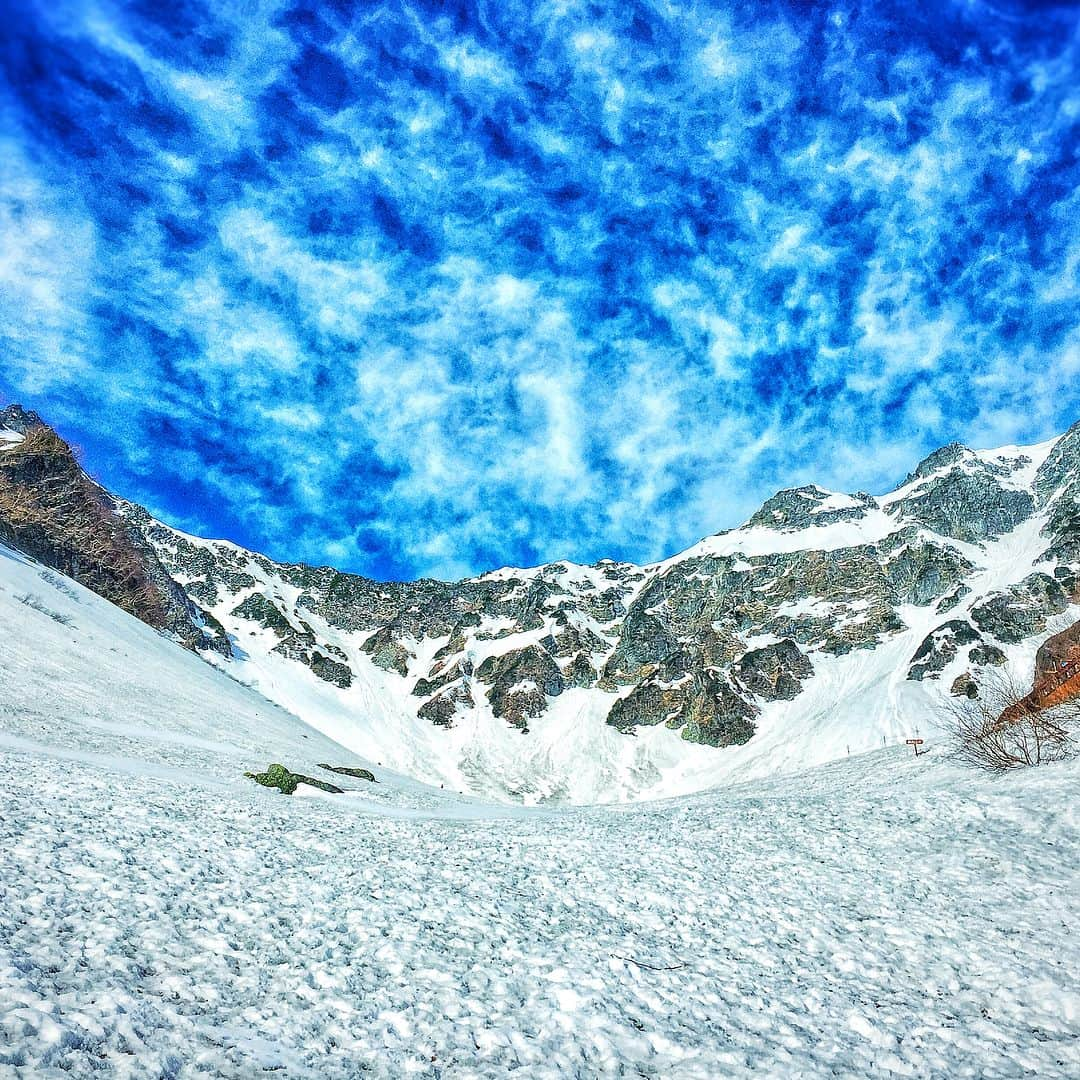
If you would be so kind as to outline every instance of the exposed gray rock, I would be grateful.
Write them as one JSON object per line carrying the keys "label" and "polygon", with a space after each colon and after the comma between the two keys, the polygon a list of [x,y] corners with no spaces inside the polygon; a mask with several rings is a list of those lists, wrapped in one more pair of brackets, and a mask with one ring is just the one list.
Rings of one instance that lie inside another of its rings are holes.
{"label": "exposed gray rock", "polygon": [[1059,582],[1045,573],[1033,573],[1005,593],[999,594],[972,608],[971,617],[979,629],[1005,643],[1017,643],[1034,634],[1044,632],[1048,618],[1066,611],[1070,598]]}
{"label": "exposed gray rock", "polygon": [[970,672],[965,672],[955,678],[950,688],[950,693],[954,696],[962,696],[971,699],[978,697],[978,687],[977,683]]}
{"label": "exposed gray rock", "polygon": [[746,652],[737,663],[734,669],[743,687],[752,694],[767,700],[791,700],[802,690],[802,681],[813,676],[813,665],[792,640],[786,639],[781,642]]}
{"label": "exposed gray rock", "polygon": [[230,611],[232,616],[252,621],[271,631],[281,638],[290,638],[296,634],[296,630],[276,605],[262,593],[256,592],[251,594]]}
{"label": "exposed gray rock", "polygon": [[310,654],[307,662],[309,667],[316,676],[341,688],[347,688],[352,685],[353,675],[351,668],[346,664],[328,657],[314,648]]}
{"label": "exposed gray rock", "polygon": [[1061,491],[1074,485],[1080,472],[1080,421],[1071,427],[1058,441],[1037,471],[1033,487],[1040,504],[1044,504]]}
{"label": "exposed gray rock", "polygon": [[669,630],[664,620],[649,611],[645,605],[646,601],[639,599],[630,610],[624,622],[618,644],[604,667],[604,673],[617,682],[632,682],[636,680],[645,666],[660,660],[678,648],[679,642]]}
{"label": "exposed gray rock", "polygon": [[465,657],[450,665],[445,660],[436,662],[426,678],[418,679],[412,691],[413,695],[420,697],[428,697],[445,686],[462,678],[473,674],[473,664]]}
{"label": "exposed gray rock", "polygon": [[518,727],[527,727],[527,719],[541,716],[546,706],[547,698],[557,696],[565,690],[565,680],[559,668],[549,653],[538,646],[533,645],[496,657],[489,657],[476,670],[477,679],[490,685],[487,696],[495,715]]}
{"label": "exposed gray rock", "polygon": [[687,741],[717,747],[745,744],[752,737],[756,729],[753,720],[757,713],[756,708],[744,699],[727,683],[713,678],[706,679],[706,688],[698,709],[690,715],[681,730],[681,737]]}
{"label": "exposed gray rock", "polygon": [[161,597],[166,613],[166,627],[193,649],[213,651],[229,659],[233,654],[230,638],[221,623],[201,606],[198,600],[176,582],[163,565],[154,547],[139,528],[124,515],[120,517],[127,538],[139,552],[149,580]]}
{"label": "exposed gray rock", "polygon": [[584,653],[579,653],[573,659],[564,672],[565,685],[569,688],[587,688],[596,684],[598,673]]}
{"label": "exposed gray rock", "polygon": [[856,504],[833,509],[822,507],[832,494],[814,485],[804,487],[780,491],[765,502],[762,506],[748,521],[748,526],[788,530],[828,525],[839,521],[858,520],[865,517],[867,509],[875,507],[878,503],[870,496],[862,492],[850,497]]}
{"label": "exposed gray rock", "polygon": [[[608,651],[610,644],[587,628],[583,629],[565,623],[565,615],[561,621],[563,628],[558,633],[546,635],[540,642],[541,646],[553,655],[562,658],[570,657],[581,652],[588,654],[602,653]],[[556,621],[560,622],[557,614]]]}
{"label": "exposed gray rock", "polygon": [[1028,518],[1034,510],[1035,500],[1029,492],[1003,486],[994,470],[979,460],[974,458],[942,475],[929,478],[914,492],[892,506],[890,511],[907,520],[915,520],[941,535],[969,542],[978,542],[1003,535]]}
{"label": "exposed gray rock", "polygon": [[673,681],[666,680],[660,671],[641,681],[629,694],[613,703],[606,722],[624,733],[633,733],[639,725],[654,726],[661,723],[680,730],[683,739],[716,747],[745,743],[753,734],[756,708],[736,692],[729,683],[713,672],[689,673]]}
{"label": "exposed gray rock", "polygon": [[12,431],[25,435],[33,429],[47,427],[46,421],[35,411],[25,409],[17,403],[12,403],[0,410],[0,429]]}
{"label": "exposed gray rock", "polygon": [[1049,545],[1041,557],[1050,562],[1073,565],[1080,563],[1080,479],[1066,488],[1051,507],[1047,521],[1042,530],[1042,535],[1048,539]]}
{"label": "exposed gray rock", "polygon": [[475,703],[469,686],[461,681],[444,689],[420,706],[417,715],[435,725],[448,728],[453,727],[456,717],[462,713],[475,707]]}
{"label": "exposed gray rock", "polygon": [[316,640],[314,633],[306,623],[301,623],[301,629],[292,628],[271,651],[306,665],[318,678],[343,688],[347,688],[352,684],[353,672],[347,663],[332,658],[328,653],[335,653],[341,656],[341,650],[329,645],[320,645]]}
{"label": "exposed gray rock", "polygon": [[968,658],[971,664],[979,666],[1000,666],[1006,664],[1007,656],[1000,648],[990,643],[982,643],[970,649],[968,653]]}
{"label": "exposed gray rock", "polygon": [[901,487],[907,486],[916,480],[926,478],[941,470],[964,461],[977,461],[972,451],[965,446],[957,442],[952,442],[935,450],[920,462],[912,472],[908,474]]}
{"label": "exposed gray rock", "polygon": [[955,593],[965,579],[974,569],[972,563],[953,547],[918,537],[916,529],[907,529],[896,534],[883,544],[882,549],[889,554],[884,569],[894,602],[925,606],[946,595]]}
{"label": "exposed gray rock", "polygon": [[912,665],[908,673],[908,679],[920,681],[925,678],[936,678],[958,654],[960,647],[981,641],[981,634],[967,620],[955,619],[942,624],[929,633],[911,658]]}
{"label": "exposed gray rock", "polygon": [[[940,612],[944,621],[922,644],[910,661],[910,678],[933,678],[965,650],[972,668],[1001,663],[1005,653],[989,639],[1010,643],[1039,632],[1077,591],[1080,580],[1080,424],[1039,469],[1034,493],[1016,490],[1015,475],[1031,463],[1011,452],[992,459],[955,444],[929,455],[907,479],[913,490],[890,504],[896,527],[885,537],[840,546],[818,526],[866,522],[866,536],[877,537],[880,501],[862,493],[838,500],[814,485],[778,492],[750,519],[755,532],[744,554],[689,554],[653,569],[602,561],[587,569],[560,562],[526,571],[503,571],[459,582],[378,582],[325,567],[281,565],[225,545],[189,541],[145,516],[139,525],[168,571],[183,580],[188,595],[209,613],[205,632],[214,636],[214,614],[235,634],[234,612],[248,591],[269,592],[263,579],[289,585],[294,607],[255,600],[243,611],[279,633],[278,651],[308,663],[314,653],[348,667],[350,656],[332,652],[310,628],[325,623],[355,637],[377,665],[405,677],[414,675],[415,642],[441,639],[433,664],[413,686],[419,714],[438,724],[449,724],[474,706],[475,683],[481,683],[495,713],[523,730],[568,686],[611,693],[610,723],[624,731],[667,722],[688,738],[718,744],[750,737],[756,700],[795,697],[814,673],[814,655],[873,649],[905,629],[902,613],[907,604]],[[1046,511],[1047,570],[999,596],[971,596],[977,566],[959,546],[986,542],[1028,519],[1037,501]],[[786,538],[770,553],[760,531],[807,534],[804,543]],[[744,641],[759,635],[781,640],[779,645],[747,651]],[[494,642],[498,651],[473,672],[470,655],[490,652]],[[738,529],[723,535],[738,542]]]}
{"label": "exposed gray rock", "polygon": [[940,600],[936,606],[935,609],[938,614],[944,614],[956,608],[966,596],[970,595],[971,589],[965,584],[960,584],[947,595]]}
{"label": "exposed gray rock", "polygon": [[230,659],[234,655],[230,638],[225,628],[215,616],[197,604],[193,604],[195,621],[203,629],[207,645],[197,647],[205,647]]}
{"label": "exposed gray rock", "polygon": [[364,641],[361,647],[363,651],[370,655],[373,663],[384,670],[393,670],[403,676],[408,675],[408,661],[413,658],[413,654],[395,639],[391,627],[387,626],[379,630]]}

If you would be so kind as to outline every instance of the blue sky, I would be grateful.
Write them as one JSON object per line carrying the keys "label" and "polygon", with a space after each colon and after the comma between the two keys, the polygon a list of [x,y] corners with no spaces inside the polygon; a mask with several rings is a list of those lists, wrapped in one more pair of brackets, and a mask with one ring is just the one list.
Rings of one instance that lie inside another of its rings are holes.
{"label": "blue sky", "polygon": [[1043,440],[1080,418],[1080,87],[1075,3],[851,3],[349,3],[0,1],[0,394],[39,409],[83,448],[87,466],[108,485],[186,529],[232,538],[283,559],[330,563],[380,577],[445,576],[560,558],[653,560],[741,520],[775,489],[807,482],[877,492],[894,485],[924,452],[954,438],[980,446]]}

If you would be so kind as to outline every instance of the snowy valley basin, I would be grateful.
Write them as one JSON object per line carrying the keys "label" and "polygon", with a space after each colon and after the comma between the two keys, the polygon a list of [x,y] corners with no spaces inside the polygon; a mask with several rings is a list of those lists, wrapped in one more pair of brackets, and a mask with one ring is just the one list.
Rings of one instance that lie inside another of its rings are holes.
{"label": "snowy valley basin", "polygon": [[0,0],[0,645],[0,1080],[896,1080],[1080,1080],[1080,4],[1075,0],[514,1],[510,0]]}
{"label": "snowy valley basin", "polygon": [[[1080,1070],[1078,759],[997,775],[962,767],[945,740],[947,706],[1007,669],[1028,680],[1041,643],[1077,623],[1080,427],[1038,446],[975,451],[954,444],[929,456],[892,493],[843,495],[812,486],[777,493],[746,523],[656,565],[558,563],[453,582],[388,583],[269,559],[231,544],[183,534],[91,481],[62,438],[30,414],[8,408],[1,416],[0,625],[0,1076],[405,1077],[1076,1076]],[[251,782],[277,764],[292,795]]]}
{"label": "snowy valley basin", "polygon": [[243,771],[270,758],[315,775],[321,762],[357,762],[355,754],[83,588],[9,548],[0,549],[0,751],[6,778],[0,792],[0,1076],[403,1077],[1075,1076],[1080,1059],[1080,999],[1075,925],[1080,913],[1076,762],[1000,778],[961,770],[935,747],[917,758],[893,745],[794,775],[748,781],[681,798],[611,807],[502,807],[420,783],[372,764],[380,783],[342,781],[346,794],[333,797],[305,787],[289,798],[240,780]]}

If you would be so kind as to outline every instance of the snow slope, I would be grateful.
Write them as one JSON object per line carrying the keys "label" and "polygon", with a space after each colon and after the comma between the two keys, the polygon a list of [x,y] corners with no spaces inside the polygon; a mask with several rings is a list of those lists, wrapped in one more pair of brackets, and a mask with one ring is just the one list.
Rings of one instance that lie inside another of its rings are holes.
{"label": "snow slope", "polygon": [[282,797],[243,780],[241,771],[277,758],[300,772],[348,759],[340,746],[77,586],[0,548],[0,1043],[0,1077],[358,1077],[700,1078],[762,1076],[1074,1077],[1080,1073],[1080,944],[1080,843],[1075,762],[1000,779],[959,771],[936,748],[917,759],[893,746],[798,775],[753,781],[674,800],[613,807],[491,807],[387,773],[343,796]]}
{"label": "snow slope", "polygon": [[[50,756],[97,763],[133,776],[145,774],[198,785],[208,790],[233,789],[238,775],[278,760],[304,775],[320,774],[317,763],[354,764],[384,774],[379,762],[364,760],[249,688],[221,673],[77,583],[0,544],[0,748],[35,754],[47,746]],[[392,786],[357,783],[368,799],[378,802],[392,798],[403,805],[432,805],[443,797],[440,791],[398,776]],[[338,781],[322,770],[322,778]],[[338,786],[351,786],[347,777]]]}

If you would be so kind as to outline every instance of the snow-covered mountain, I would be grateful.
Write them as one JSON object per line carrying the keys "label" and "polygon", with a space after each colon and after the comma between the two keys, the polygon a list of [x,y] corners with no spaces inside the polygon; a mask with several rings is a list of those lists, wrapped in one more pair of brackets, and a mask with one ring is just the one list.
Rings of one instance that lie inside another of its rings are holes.
{"label": "snow-covered mountain", "polygon": [[[526,1076],[533,1080],[632,1076],[711,1080],[716,1077],[1076,1076],[1080,896],[1076,761],[997,778],[962,769],[933,747],[918,758],[896,745],[794,776],[762,779],[659,803],[585,808],[495,806],[422,785],[367,762],[85,588],[0,544],[0,986],[0,1077],[247,1078],[266,1074],[322,1080]],[[273,760],[318,776],[318,762],[372,766],[380,783],[339,779],[345,794],[283,797],[242,777]],[[698,755],[729,753],[683,743]]]}
{"label": "snow-covered mountain", "polygon": [[880,497],[804,487],[775,494],[742,527],[707,538],[684,553],[654,565],[556,563],[529,569],[506,568],[459,582],[379,582],[326,567],[280,564],[230,543],[185,535],[121,499],[113,503],[131,535],[176,582],[191,605],[202,655],[357,753],[432,783],[507,800],[592,802],[654,797],[705,788],[721,779],[790,770],[889,743],[932,727],[943,697],[985,668],[1013,661],[1022,672],[1046,635],[1075,621],[1080,551],[1080,426],[1044,445],[975,452],[953,443],[929,456],[893,491]]}

